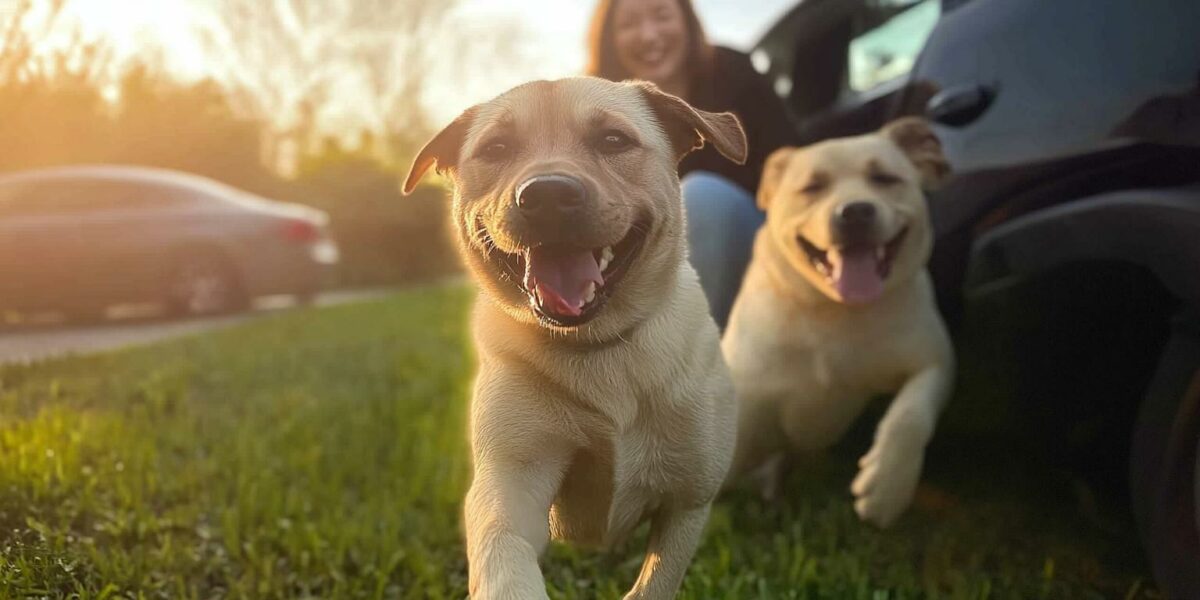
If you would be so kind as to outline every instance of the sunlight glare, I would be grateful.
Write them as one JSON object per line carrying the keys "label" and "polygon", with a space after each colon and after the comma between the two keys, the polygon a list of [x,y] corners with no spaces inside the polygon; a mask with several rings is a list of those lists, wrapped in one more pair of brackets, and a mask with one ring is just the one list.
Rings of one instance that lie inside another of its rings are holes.
{"label": "sunlight glare", "polygon": [[79,24],[81,32],[86,39],[101,40],[111,45],[114,56],[118,61],[138,55],[159,52],[166,68],[186,78],[195,78],[207,74],[207,59],[198,36],[200,28],[209,21],[196,4],[187,0],[124,0],[118,10],[110,0],[73,0],[66,5],[63,17]]}

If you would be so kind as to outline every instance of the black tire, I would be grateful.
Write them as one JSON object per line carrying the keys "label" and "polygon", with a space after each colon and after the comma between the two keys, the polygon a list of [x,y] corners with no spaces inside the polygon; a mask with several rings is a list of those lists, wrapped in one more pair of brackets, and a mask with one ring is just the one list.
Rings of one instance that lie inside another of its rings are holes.
{"label": "black tire", "polygon": [[1167,597],[1181,599],[1200,598],[1200,500],[1200,387],[1200,310],[1192,308],[1179,314],[1173,322],[1173,331],[1141,408],[1133,440],[1130,477],[1134,514],[1157,582]]}
{"label": "black tire", "polygon": [[105,322],[108,319],[107,306],[77,306],[64,309],[63,314],[68,323],[78,325],[93,325]]}
{"label": "black tire", "polygon": [[293,297],[297,306],[306,307],[313,306],[316,302],[318,296],[318,292],[314,290],[308,290],[296,293]]}
{"label": "black tire", "polygon": [[244,290],[232,266],[220,255],[210,251],[180,253],[172,263],[167,277],[166,296],[167,307],[172,314],[190,316],[221,314],[243,309],[248,303]]}

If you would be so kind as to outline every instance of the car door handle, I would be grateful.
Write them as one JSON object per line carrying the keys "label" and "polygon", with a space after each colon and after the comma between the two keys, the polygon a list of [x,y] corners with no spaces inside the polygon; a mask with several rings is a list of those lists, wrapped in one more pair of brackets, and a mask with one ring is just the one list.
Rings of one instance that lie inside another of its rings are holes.
{"label": "car door handle", "polygon": [[998,92],[996,85],[977,84],[954,87],[942,91],[933,96],[928,102],[925,110],[927,118],[936,123],[952,127],[962,127],[976,121],[992,104]]}

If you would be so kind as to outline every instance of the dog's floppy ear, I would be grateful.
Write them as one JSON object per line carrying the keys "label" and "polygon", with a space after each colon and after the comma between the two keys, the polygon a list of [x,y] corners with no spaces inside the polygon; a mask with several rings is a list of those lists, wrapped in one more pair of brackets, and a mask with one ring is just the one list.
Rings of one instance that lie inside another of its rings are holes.
{"label": "dog's floppy ear", "polygon": [[464,112],[426,143],[414,160],[403,186],[403,194],[409,195],[428,170],[435,165],[439,174],[456,167],[460,150],[476,109],[472,107]]}
{"label": "dog's floppy ear", "polygon": [[697,109],[678,97],[665,93],[651,82],[635,83],[659,119],[671,142],[678,160],[693,150],[701,148],[707,140],[725,157],[738,164],[744,164],[747,158],[748,146],[745,133],[737,117],[731,112],[713,113]]}
{"label": "dog's floppy ear", "polygon": [[891,122],[882,128],[881,133],[901,149],[920,174],[922,187],[928,190],[936,189],[949,174],[951,169],[944,155],[940,141],[934,133],[926,120],[918,117],[904,117]]}
{"label": "dog's floppy ear", "polygon": [[791,157],[798,148],[789,146],[780,148],[771,153],[766,160],[761,176],[757,193],[757,206],[764,211],[768,208],[771,200],[776,193]]}

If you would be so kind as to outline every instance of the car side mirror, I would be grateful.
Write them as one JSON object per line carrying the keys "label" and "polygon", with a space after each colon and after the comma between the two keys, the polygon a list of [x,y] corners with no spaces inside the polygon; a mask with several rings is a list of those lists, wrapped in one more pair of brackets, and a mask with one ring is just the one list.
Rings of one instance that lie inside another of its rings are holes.
{"label": "car side mirror", "polygon": [[936,123],[952,127],[961,127],[976,121],[991,105],[997,94],[997,86],[980,84],[954,87],[942,91],[933,96],[926,105],[925,113],[927,118]]}

